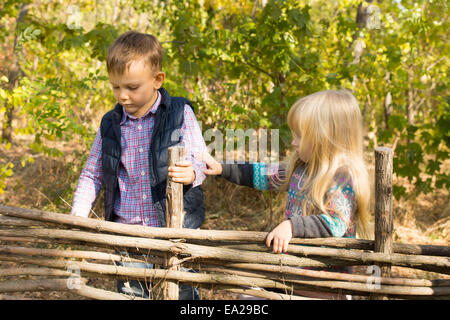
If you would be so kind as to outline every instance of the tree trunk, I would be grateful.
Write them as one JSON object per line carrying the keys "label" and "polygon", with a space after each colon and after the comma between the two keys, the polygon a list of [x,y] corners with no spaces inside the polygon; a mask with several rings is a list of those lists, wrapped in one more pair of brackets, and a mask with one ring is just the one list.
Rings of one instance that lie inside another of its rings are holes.
{"label": "tree trunk", "polygon": [[[22,3],[20,6],[19,14],[16,20],[15,34],[14,43],[12,50],[12,60],[9,64],[8,75],[8,88],[11,93],[14,90],[18,84],[21,71],[19,63],[19,58],[16,52],[19,26],[23,21],[28,12],[30,4],[26,3]],[[14,117],[14,111],[15,106],[11,103],[9,106],[6,100],[5,105],[6,109],[5,116],[2,129],[2,141],[12,142],[12,124]]]}

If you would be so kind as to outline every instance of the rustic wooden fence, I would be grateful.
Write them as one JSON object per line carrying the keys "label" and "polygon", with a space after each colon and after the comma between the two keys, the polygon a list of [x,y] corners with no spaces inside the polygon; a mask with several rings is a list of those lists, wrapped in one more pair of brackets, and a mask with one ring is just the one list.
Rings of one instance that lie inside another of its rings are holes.
{"label": "rustic wooden fence", "polygon": [[[159,288],[163,299],[178,299],[178,286],[180,282],[202,287],[224,290],[272,299],[306,299],[295,292],[315,291],[363,296],[373,299],[399,298],[404,299],[450,299],[450,246],[418,245],[393,242],[392,195],[392,150],[379,147],[375,152],[375,163],[376,169],[375,240],[335,238],[306,239],[294,238],[290,243],[287,254],[274,254],[263,244],[267,232],[183,229],[182,186],[169,180],[167,188],[167,219],[169,228],[156,228],[123,224],[32,209],[19,208],[0,205],[0,261],[16,262],[21,267],[0,269],[0,294],[28,291],[70,291],[78,295],[94,299],[139,299],[86,285],[89,278],[111,277],[117,279],[138,279],[153,283],[154,289]],[[391,277],[391,266],[398,266],[432,272],[436,279]],[[370,274],[352,274],[306,269],[298,267],[328,268],[332,266],[369,266]],[[114,262],[135,261],[151,263],[162,267],[152,269],[117,266]],[[169,150],[170,161],[175,161],[181,155],[180,150]],[[180,271],[180,266],[192,268],[198,272]],[[13,279],[24,275],[33,276],[37,279]]]}

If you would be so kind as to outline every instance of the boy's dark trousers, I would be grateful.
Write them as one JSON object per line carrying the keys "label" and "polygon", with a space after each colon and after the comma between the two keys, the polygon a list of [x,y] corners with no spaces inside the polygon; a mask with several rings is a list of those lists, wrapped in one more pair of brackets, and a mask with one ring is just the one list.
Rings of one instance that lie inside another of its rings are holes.
{"label": "boy's dark trousers", "polygon": [[[117,282],[117,288],[118,292],[129,295],[133,297],[136,297],[148,299],[152,299],[152,283],[142,280],[131,280],[127,281],[119,280]],[[198,289],[188,285],[180,283],[179,288],[179,300],[199,300]],[[153,269],[153,264],[141,262],[123,262],[115,261],[115,264],[118,266]],[[195,272],[194,270],[190,269],[180,268],[184,271]],[[122,255],[125,253],[121,253]]]}

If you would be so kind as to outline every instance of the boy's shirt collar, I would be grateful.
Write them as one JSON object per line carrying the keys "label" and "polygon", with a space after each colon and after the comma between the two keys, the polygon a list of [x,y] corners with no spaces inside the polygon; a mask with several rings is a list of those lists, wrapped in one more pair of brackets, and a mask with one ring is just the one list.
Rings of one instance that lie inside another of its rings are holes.
{"label": "boy's shirt collar", "polygon": [[[156,100],[152,107],[148,110],[146,114],[144,114],[141,118],[147,117],[146,116],[150,113],[155,114],[161,102],[161,95],[158,90],[157,93],[158,95]],[[122,121],[121,119],[120,125],[121,125],[126,122],[128,116],[131,119],[138,119],[138,118],[127,113],[124,107],[122,105],[123,114]]]}

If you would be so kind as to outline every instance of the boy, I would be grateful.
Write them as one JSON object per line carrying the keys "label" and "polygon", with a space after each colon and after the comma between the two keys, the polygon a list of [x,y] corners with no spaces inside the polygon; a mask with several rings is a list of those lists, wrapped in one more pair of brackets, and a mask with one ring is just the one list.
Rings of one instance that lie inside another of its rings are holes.
{"label": "boy", "polygon": [[[165,227],[165,195],[168,167],[168,147],[181,144],[186,148],[188,159],[170,168],[173,181],[183,183],[185,216],[183,225],[187,228],[200,228],[204,218],[203,194],[200,185],[205,178],[204,172],[205,165],[195,159],[194,155],[207,149],[190,103],[187,99],[170,96],[162,86],[166,75],[162,71],[162,47],[156,38],[151,35],[128,31],[117,38],[109,49],[107,59],[107,69],[115,98],[117,102],[114,109],[104,115],[84,170],[82,171],[74,197],[71,214],[87,217],[102,186],[105,186],[105,220],[129,224],[137,224],[158,227]],[[148,291],[142,281],[130,281],[131,288],[119,280],[118,291],[148,297]],[[180,291],[180,299],[193,297],[184,295]]]}

